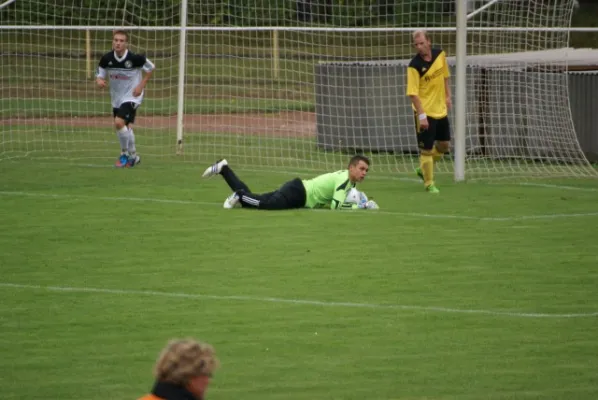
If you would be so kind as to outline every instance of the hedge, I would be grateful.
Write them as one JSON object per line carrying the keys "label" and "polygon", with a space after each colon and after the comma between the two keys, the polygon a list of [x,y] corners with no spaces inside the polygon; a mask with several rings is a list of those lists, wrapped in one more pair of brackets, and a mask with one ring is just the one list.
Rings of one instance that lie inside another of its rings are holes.
{"label": "hedge", "polygon": [[[193,26],[288,26],[312,24],[346,27],[372,26],[388,24],[407,26],[425,22],[429,24],[431,15],[441,15],[446,0],[231,0],[189,0],[188,9],[188,25]],[[180,24],[180,0],[19,0],[0,11],[0,24],[9,25],[29,24],[36,25],[122,25],[124,20],[125,25],[170,26]]]}

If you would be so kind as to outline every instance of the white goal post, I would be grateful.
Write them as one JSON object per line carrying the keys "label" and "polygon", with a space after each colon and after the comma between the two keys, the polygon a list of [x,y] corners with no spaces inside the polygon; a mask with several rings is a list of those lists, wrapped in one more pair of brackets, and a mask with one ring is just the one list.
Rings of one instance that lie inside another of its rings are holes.
{"label": "white goal post", "polygon": [[[376,173],[410,174],[417,163],[417,148],[409,99],[405,95],[406,67],[414,53],[410,34],[417,29],[427,29],[434,45],[445,49],[451,66],[454,108],[449,115],[453,130],[453,150],[438,166],[439,173],[452,174],[455,180],[505,178],[597,176],[579,145],[569,107],[567,70],[572,60],[581,67],[585,60],[569,46],[570,21],[575,0],[518,0],[456,1],[452,10],[440,9],[441,1],[389,1],[385,9],[378,2],[326,9],[305,1],[257,1],[250,9],[245,2],[232,3],[228,10],[201,8],[186,0],[165,0],[166,10],[141,0],[122,0],[118,10],[106,9],[101,0],[90,10],[65,7],[59,0],[9,0],[0,7],[0,38],[3,45],[0,67],[0,160],[24,157],[110,162],[118,151],[117,139],[111,127],[111,108],[107,93],[96,88],[91,77],[101,54],[110,50],[111,31],[121,27],[131,33],[130,48],[146,55],[157,65],[135,123],[139,152],[153,163],[170,162],[208,163],[224,156],[238,165],[292,171],[321,171],[344,166],[348,155],[357,152],[371,155]],[[291,3],[298,8],[279,9]]]}

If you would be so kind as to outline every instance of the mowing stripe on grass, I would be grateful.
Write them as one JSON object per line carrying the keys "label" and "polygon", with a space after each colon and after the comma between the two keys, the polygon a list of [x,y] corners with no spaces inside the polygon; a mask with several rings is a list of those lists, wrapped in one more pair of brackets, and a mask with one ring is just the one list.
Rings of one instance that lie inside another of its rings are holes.
{"label": "mowing stripe on grass", "polygon": [[[482,184],[501,186],[518,186],[539,187],[574,191],[591,192],[598,192],[598,187],[584,187],[565,185],[525,182],[513,182],[506,181],[502,182],[486,182]],[[108,169],[114,169],[112,162],[113,158],[107,158],[108,162],[99,164],[80,162],[50,162],[36,161],[37,165],[78,167]],[[367,180],[387,180],[421,184],[421,180],[413,177],[413,173],[399,173],[395,175],[382,174],[384,175],[368,175]],[[317,173],[310,169],[284,170],[273,169],[267,171],[268,174],[301,175],[312,175]],[[190,163],[177,165],[177,170],[197,171],[199,175],[209,164],[194,165]],[[264,169],[259,169],[248,167],[244,167],[243,171],[256,173],[265,172]],[[160,166],[144,164],[143,169],[163,169]],[[436,171],[435,174],[440,175],[454,175],[449,171]],[[480,179],[476,179],[471,182],[481,183]],[[14,161],[18,163],[23,161]]]}
{"label": "mowing stripe on grass", "polygon": [[0,282],[0,287],[7,288],[29,290],[41,290],[57,292],[90,293],[120,295],[149,296],[154,297],[158,296],[176,298],[199,299],[246,302],[262,302],[283,304],[331,307],[358,308],[416,311],[440,313],[471,314],[526,318],[579,318],[598,317],[598,312],[584,313],[568,313],[564,314],[554,313],[519,312],[477,309],[464,309],[441,307],[409,305],[364,303],[324,301],[300,299],[290,299],[271,297],[260,297],[237,295],[218,295],[138,290],[111,289],[103,288],[56,286],[31,285]]}
{"label": "mowing stripe on grass", "polygon": [[[417,213],[409,213],[381,210],[369,211],[341,211],[344,216],[351,215],[371,216],[376,215],[392,215],[405,217],[420,218],[449,219],[459,220],[507,222],[511,221],[538,220],[549,220],[567,218],[591,217],[598,216],[598,212],[572,213],[549,214],[495,217],[485,217],[462,215]],[[85,195],[65,195],[49,193],[35,192],[9,191],[0,191],[0,195],[7,196],[14,196],[44,198],[52,198],[62,200],[90,200],[113,201],[128,201],[135,202],[175,204],[188,205],[205,205],[222,207],[222,202],[210,202],[153,198],[89,196]],[[331,212],[327,209],[320,209],[310,210],[306,209],[305,212]]]}

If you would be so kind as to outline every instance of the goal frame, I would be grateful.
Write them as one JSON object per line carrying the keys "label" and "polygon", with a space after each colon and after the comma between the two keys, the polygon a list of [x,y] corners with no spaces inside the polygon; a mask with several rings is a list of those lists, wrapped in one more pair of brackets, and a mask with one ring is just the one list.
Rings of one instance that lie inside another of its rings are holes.
{"label": "goal frame", "polygon": [[[295,26],[291,27],[273,26],[239,27],[217,26],[187,26],[188,0],[181,0],[180,8],[181,14],[180,24],[173,26],[124,26],[124,20],[122,28],[131,31],[171,31],[180,33],[178,65],[176,135],[176,153],[182,155],[185,135],[184,126],[185,94],[185,66],[187,58],[187,33],[197,31],[238,31],[271,32],[273,38],[272,45],[272,64],[274,69],[280,63],[277,37],[280,32],[287,31],[299,32],[303,31],[316,32],[360,32],[410,33],[418,29],[424,29],[431,33],[440,32],[452,32],[456,33],[455,76],[454,143],[454,181],[459,182],[466,180],[466,130],[467,79],[466,75],[467,55],[467,36],[469,32],[490,32],[497,31],[520,32],[598,32],[598,28],[576,28],[566,27],[546,28],[510,27],[468,27],[468,20],[490,8],[497,3],[509,0],[490,0],[468,14],[468,7],[467,0],[455,0],[456,23],[454,27],[383,27],[369,28],[307,27]],[[65,30],[84,31],[88,34],[93,31],[101,31],[119,29],[115,26],[83,25],[5,25],[0,26],[0,30]],[[18,0],[8,0],[0,4],[0,8],[4,8]],[[87,45],[86,53],[91,51]],[[568,109],[569,115],[572,110]]]}

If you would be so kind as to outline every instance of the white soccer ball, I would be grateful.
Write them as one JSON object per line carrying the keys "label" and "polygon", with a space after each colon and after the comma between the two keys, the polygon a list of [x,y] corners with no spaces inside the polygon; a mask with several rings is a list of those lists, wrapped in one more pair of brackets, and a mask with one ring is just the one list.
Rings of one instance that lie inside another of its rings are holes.
{"label": "white soccer ball", "polygon": [[368,199],[365,193],[360,191],[355,188],[351,188],[347,195],[345,199],[345,203],[362,204],[367,203]]}

